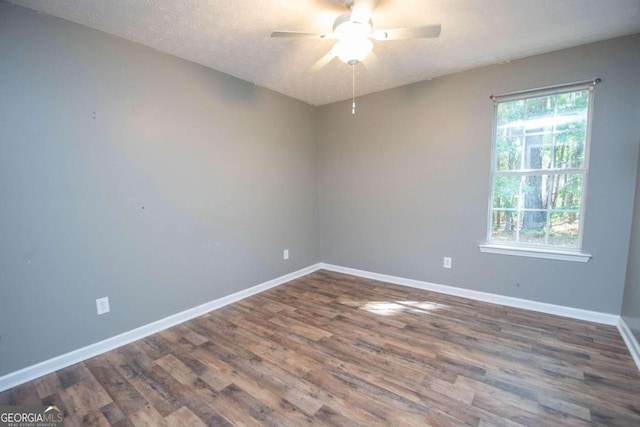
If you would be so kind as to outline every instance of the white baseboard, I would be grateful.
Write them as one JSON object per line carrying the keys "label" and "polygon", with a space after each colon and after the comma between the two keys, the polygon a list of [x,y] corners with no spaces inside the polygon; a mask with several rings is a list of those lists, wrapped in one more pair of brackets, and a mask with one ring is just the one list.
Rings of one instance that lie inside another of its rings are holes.
{"label": "white baseboard", "polygon": [[321,268],[332,271],[395,284],[476,300],[512,307],[519,308],[576,319],[609,325],[618,325],[619,315],[604,313],[568,307],[483,292],[432,283],[371,272],[329,264],[321,263]]}
{"label": "white baseboard", "polygon": [[624,341],[627,346],[636,365],[639,371],[640,369],[640,345],[626,323],[621,316],[617,326],[617,327]]}
{"label": "white baseboard", "polygon": [[70,352],[8,374],[0,377],[0,392],[32,380],[88,359],[164,330],[214,310],[295,279],[311,273],[321,268],[319,263],[306,268],[287,274],[252,287],[189,309],[104,340]]}

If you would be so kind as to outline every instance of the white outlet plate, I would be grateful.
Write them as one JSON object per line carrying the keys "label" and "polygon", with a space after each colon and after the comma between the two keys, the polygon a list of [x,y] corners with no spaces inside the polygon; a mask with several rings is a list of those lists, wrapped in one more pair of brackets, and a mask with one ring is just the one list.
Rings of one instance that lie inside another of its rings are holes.
{"label": "white outlet plate", "polygon": [[102,297],[104,298],[100,298],[96,299],[97,313],[99,315],[104,314],[110,312],[109,300],[108,297]]}
{"label": "white outlet plate", "polygon": [[289,258],[289,250],[287,249],[286,248],[283,252],[283,258],[284,260],[288,260]]}
{"label": "white outlet plate", "polygon": [[450,257],[444,257],[444,261],[443,264],[444,268],[451,269],[452,267],[452,258]]}

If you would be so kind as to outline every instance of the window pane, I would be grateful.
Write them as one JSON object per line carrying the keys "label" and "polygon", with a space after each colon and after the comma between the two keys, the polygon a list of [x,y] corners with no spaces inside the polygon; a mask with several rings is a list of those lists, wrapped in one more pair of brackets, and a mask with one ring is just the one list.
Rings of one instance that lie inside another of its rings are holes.
{"label": "window pane", "polygon": [[497,161],[496,166],[497,170],[503,171],[510,170],[517,170],[521,169],[522,157],[522,152],[523,146],[521,137],[516,137],[501,136],[497,137],[496,156]]}
{"label": "window pane", "polygon": [[520,190],[520,185],[522,178],[519,176],[497,176],[495,178],[493,192],[493,208],[516,208],[518,205]]}
{"label": "window pane", "polygon": [[547,212],[543,210],[526,210],[521,213],[522,219],[522,226],[520,230],[521,240],[524,240],[523,235],[529,235],[533,238],[538,235],[542,236],[542,243],[544,243],[544,236],[546,232],[547,222]]}
{"label": "window pane", "polygon": [[587,110],[589,99],[589,90],[583,90],[564,93],[555,94],[558,113],[563,114],[580,113]]}
{"label": "window pane", "polygon": [[526,209],[536,209],[538,210],[547,208],[547,204],[549,185],[549,175],[529,175],[522,178],[524,179],[521,198],[522,202],[522,207]]}
{"label": "window pane", "polygon": [[542,210],[537,210],[535,211],[527,211],[521,212],[522,224],[520,231],[520,241],[524,243],[535,244],[545,244],[546,227],[547,217],[546,211]]}
{"label": "window pane", "polygon": [[554,167],[555,141],[552,133],[547,133],[542,136],[541,156],[540,167],[542,169],[549,169]]}
{"label": "window pane", "polygon": [[553,114],[555,110],[555,99],[556,95],[549,96],[544,96],[526,99],[526,114],[529,125],[527,128],[531,126],[537,128],[541,127],[544,122],[536,119],[543,119]]}
{"label": "window pane", "polygon": [[516,100],[514,101],[499,103],[497,109],[497,123],[498,129],[504,129],[519,124],[522,128],[522,121],[524,118],[524,114],[525,100]]}
{"label": "window pane", "polygon": [[523,169],[535,169],[537,170],[542,169],[542,150],[544,133],[539,132],[533,133],[528,132],[525,138],[524,159]]}
{"label": "window pane", "polygon": [[550,218],[549,245],[574,248],[578,246],[579,228],[580,224],[578,211],[571,212],[561,211],[563,212],[550,211]]}
{"label": "window pane", "polygon": [[559,125],[555,136],[556,140],[555,145],[555,159],[556,168],[582,168],[584,165],[584,151],[586,136],[586,117],[584,121],[576,121]]}
{"label": "window pane", "polygon": [[551,209],[558,210],[572,210],[579,211],[582,201],[582,193],[583,179],[582,174],[558,174],[550,177],[551,181]]}
{"label": "window pane", "polygon": [[506,210],[494,209],[492,212],[492,225],[491,240],[495,242],[516,242],[516,230],[518,226],[519,220],[517,211],[511,210]]}
{"label": "window pane", "polygon": [[521,169],[522,155],[522,147],[524,139],[524,112],[525,102],[522,100],[509,102],[499,103],[497,107],[496,149],[496,166],[497,170],[517,170]]}

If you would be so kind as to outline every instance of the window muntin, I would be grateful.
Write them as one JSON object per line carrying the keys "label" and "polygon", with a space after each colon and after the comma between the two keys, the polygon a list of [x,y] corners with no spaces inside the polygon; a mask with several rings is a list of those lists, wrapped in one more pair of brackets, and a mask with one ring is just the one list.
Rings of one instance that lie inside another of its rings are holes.
{"label": "window muntin", "polygon": [[582,223],[587,173],[592,87],[582,87],[557,91],[495,100],[494,127],[492,185],[487,241],[491,244],[575,250],[581,249]]}

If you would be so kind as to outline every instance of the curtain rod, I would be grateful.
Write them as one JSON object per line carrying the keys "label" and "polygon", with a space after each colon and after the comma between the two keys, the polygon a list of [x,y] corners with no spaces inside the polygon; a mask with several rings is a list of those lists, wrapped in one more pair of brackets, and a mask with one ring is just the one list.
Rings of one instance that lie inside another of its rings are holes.
{"label": "curtain rod", "polygon": [[505,93],[495,95],[491,95],[490,98],[495,101],[499,98],[515,95],[521,95],[540,91],[566,88],[576,86],[590,85],[595,86],[603,80],[598,77],[592,79],[567,83],[560,84],[524,90]]}

